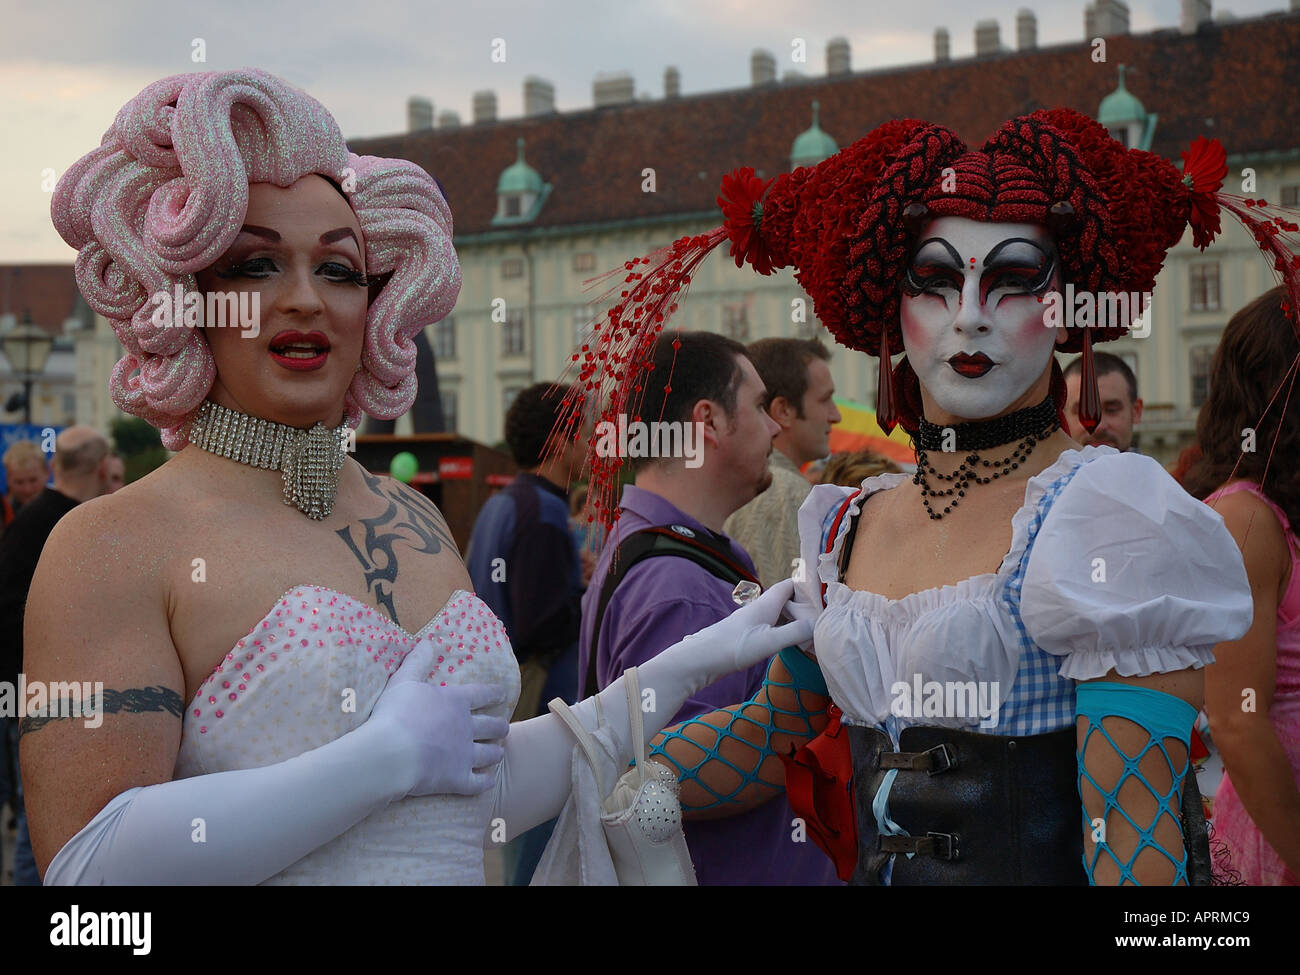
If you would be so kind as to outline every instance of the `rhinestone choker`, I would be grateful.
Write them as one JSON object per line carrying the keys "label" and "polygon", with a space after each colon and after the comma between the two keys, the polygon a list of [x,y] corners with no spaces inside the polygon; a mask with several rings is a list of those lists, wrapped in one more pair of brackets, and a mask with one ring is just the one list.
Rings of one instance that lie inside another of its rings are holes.
{"label": "rhinestone choker", "polygon": [[208,452],[257,468],[282,471],[284,503],[295,507],[309,518],[320,521],[331,513],[338,488],[339,474],[346,456],[345,444],[349,428],[344,424],[332,429],[318,423],[306,430],[262,419],[221,406],[209,400],[204,402],[190,427],[189,442]]}
{"label": "rhinestone choker", "polygon": [[[1016,469],[1026,460],[1037,443],[1046,438],[1059,426],[1056,405],[1050,393],[1042,403],[992,420],[967,423],[945,428],[922,419],[915,440],[917,467],[913,480],[921,489],[923,503],[931,519],[938,520],[957,507],[969,487],[975,484],[987,484]],[[970,452],[951,475],[939,474],[928,461],[927,450],[941,450],[946,446],[950,450]],[[982,459],[978,451],[1019,441],[1010,456],[1002,460],[992,461]],[[930,499],[952,498],[940,512],[934,512]],[[930,487],[929,476],[952,485],[942,490]],[[945,430],[952,430],[956,435],[949,444],[943,443]],[[980,469],[985,469],[986,476],[980,476]]]}

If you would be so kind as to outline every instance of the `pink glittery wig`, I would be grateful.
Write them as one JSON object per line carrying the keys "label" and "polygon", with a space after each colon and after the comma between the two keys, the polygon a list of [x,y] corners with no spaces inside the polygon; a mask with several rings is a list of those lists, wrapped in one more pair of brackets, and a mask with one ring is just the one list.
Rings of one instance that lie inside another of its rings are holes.
{"label": "pink glittery wig", "polygon": [[266,72],[247,70],[176,75],[149,85],[121,109],[100,145],[69,168],[55,188],[51,209],[55,227],[66,242],[77,250],[76,281],[89,306],[109,320],[126,353],[113,370],[110,393],[117,406],[161,429],[166,447],[179,450],[186,443],[187,421],[211,390],[217,369],[201,329],[154,324],[154,293],[198,290],[194,274],[212,265],[232,244],[245,219],[250,183],[266,182],[286,188],[308,173],[324,176],[342,187],[363,231],[367,274],[384,282],[368,309],[361,365],[345,396],[345,422],[356,428],[364,413],[390,420],[408,411],[417,392],[415,335],[450,312],[460,289],[461,273],[453,246],[451,212],[433,177],[412,162],[351,154],[334,119],[319,102]]}

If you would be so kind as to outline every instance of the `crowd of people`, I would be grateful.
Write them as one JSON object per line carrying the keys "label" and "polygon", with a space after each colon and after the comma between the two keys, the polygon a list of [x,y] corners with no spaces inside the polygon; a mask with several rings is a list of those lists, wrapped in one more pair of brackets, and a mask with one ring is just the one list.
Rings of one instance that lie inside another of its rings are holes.
{"label": "crowd of people", "polygon": [[[485,846],[506,842],[511,883],[545,872],[575,801],[574,726],[547,709],[554,697],[624,765],[645,746],[676,782],[694,874],[701,884],[1294,884],[1300,863],[1299,544],[1300,397],[1284,396],[1300,362],[1295,319],[1300,271],[1232,318],[1214,363],[1210,397],[1178,480],[1133,447],[1142,406],[1131,369],[1092,346],[1125,335],[1130,321],[1044,326],[1043,299],[1067,286],[1144,293],[1186,229],[1204,246],[1218,233],[1224,149],[1200,139],[1179,171],[1066,108],[1013,118],[976,149],[943,126],[912,119],[886,123],[827,160],[765,181],[740,168],[722,180],[723,226],[638,260],[569,383],[528,388],[512,404],[503,433],[521,473],[483,507],[469,540],[455,539],[427,496],[359,466],[345,447],[362,414],[391,420],[414,402],[415,335],[454,307],[460,284],[448,201],[431,175],[408,161],[354,156],[324,106],[269,74],[249,70],[173,76],[148,87],[122,109],[101,145],[65,172],[52,198],[54,225],[86,265],[78,284],[127,350],[112,380],[115,403],[159,428],[173,459],[112,495],[103,438],[72,427],[55,444],[55,488],[24,496],[2,544],[33,569],[22,582],[20,668],[33,687],[92,680],[104,688],[96,723],[30,713],[21,723],[21,763],[32,867],[48,883],[483,883]],[[792,266],[822,325],[851,354],[877,357],[880,425],[910,433],[917,463],[909,473],[871,455],[825,459],[837,414],[827,348],[816,340],[770,339],[750,346],[666,323],[694,268],[721,244],[758,274]],[[160,321],[145,297],[158,286],[256,293],[263,316],[258,336]],[[1202,708],[1225,772],[1208,827],[1196,773]],[[608,430],[648,424],[677,449],[594,448]],[[1292,225],[1263,206],[1237,207],[1265,245]],[[191,183],[192,208],[168,189],[177,170]]]}

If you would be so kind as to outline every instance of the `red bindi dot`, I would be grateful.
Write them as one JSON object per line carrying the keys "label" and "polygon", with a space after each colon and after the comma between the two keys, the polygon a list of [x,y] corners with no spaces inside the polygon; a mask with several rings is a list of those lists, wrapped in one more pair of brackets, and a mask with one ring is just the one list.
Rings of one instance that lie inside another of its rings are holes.
{"label": "red bindi dot", "polygon": [[975,258],[971,258],[969,263],[973,266],[977,263]]}

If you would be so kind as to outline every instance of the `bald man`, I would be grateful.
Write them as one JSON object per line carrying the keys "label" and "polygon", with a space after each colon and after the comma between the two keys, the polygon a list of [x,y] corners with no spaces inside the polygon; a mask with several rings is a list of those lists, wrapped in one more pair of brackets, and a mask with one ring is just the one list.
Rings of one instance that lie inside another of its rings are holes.
{"label": "bald man", "polygon": [[[45,543],[58,521],[78,504],[109,492],[109,445],[105,437],[87,426],[72,426],[62,431],[56,439],[53,466],[54,487],[47,487],[21,508],[0,539],[0,679],[15,687],[21,667],[24,611],[28,590]],[[17,800],[18,836],[14,859],[14,877],[16,885],[39,885],[40,881],[31,851],[21,794]],[[18,718],[0,718],[5,726],[5,747],[12,747],[14,775],[20,781],[17,757]]]}

